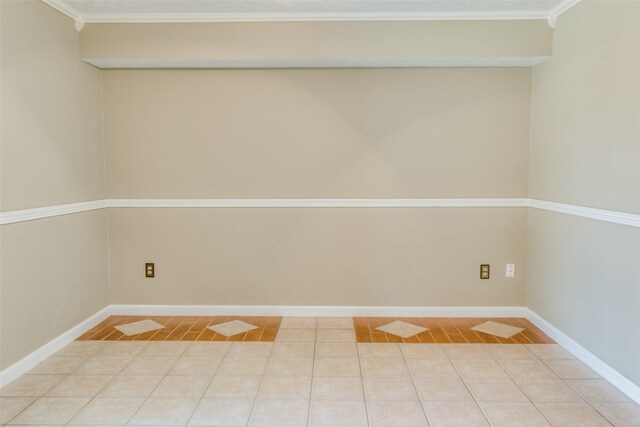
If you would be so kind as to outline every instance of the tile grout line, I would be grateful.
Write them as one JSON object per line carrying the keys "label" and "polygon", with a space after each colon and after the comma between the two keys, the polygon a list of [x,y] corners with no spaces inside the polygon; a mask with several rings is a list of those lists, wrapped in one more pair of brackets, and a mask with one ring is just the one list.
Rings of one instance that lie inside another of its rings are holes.
{"label": "tile grout line", "polygon": [[[356,342],[356,346],[357,358],[358,363],[360,372],[360,378],[362,387],[363,395],[363,399],[365,410],[365,414],[367,422],[367,426],[370,426],[371,424],[367,402],[364,381],[364,375],[361,362],[360,352],[360,348],[359,343]],[[356,339],[357,342],[357,336]]]}
{"label": "tile grout line", "polygon": [[[399,349],[401,353],[402,359],[407,369],[411,383],[418,399],[419,405],[426,421],[428,426],[430,425],[422,400],[415,384],[415,379],[412,374],[405,356],[402,345],[398,345]],[[435,344],[441,349],[440,344]],[[406,342],[402,344],[407,345]]]}
{"label": "tile grout line", "polygon": [[[167,370],[162,376],[162,378],[145,398],[141,404],[138,408],[131,416],[128,420],[125,426],[129,425],[135,416],[145,404],[152,396],[154,391],[155,391],[165,378],[167,374],[175,364],[180,357],[186,350],[186,348],[177,356],[176,360]],[[133,358],[131,362],[124,367],[121,372],[123,372],[129,364],[143,353],[144,349],[143,349]],[[149,343],[144,348],[148,347]],[[153,375],[152,373],[148,375]],[[144,357],[146,356],[141,356]]]}
{"label": "tile grout line", "polygon": [[[222,363],[226,357],[230,350],[233,344],[228,346],[226,351],[221,359],[221,360],[204,390],[198,401],[187,420],[185,426],[189,425],[193,417],[197,411],[206,395],[206,393],[211,385],[211,384],[216,376],[219,369]],[[184,354],[192,344],[198,341],[193,341],[187,348],[183,353]]]}

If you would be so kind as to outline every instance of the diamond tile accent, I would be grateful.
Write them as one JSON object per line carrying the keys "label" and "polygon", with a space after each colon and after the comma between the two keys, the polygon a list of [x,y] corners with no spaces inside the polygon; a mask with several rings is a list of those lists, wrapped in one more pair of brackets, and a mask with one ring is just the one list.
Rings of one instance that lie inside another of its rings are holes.
{"label": "diamond tile accent", "polygon": [[165,326],[154,321],[149,319],[143,320],[114,327],[127,336],[130,336],[164,328]]}
{"label": "diamond tile accent", "polygon": [[384,332],[404,338],[408,338],[428,330],[427,328],[422,327],[409,323],[402,321],[394,321],[394,322],[375,328]]}
{"label": "diamond tile accent", "polygon": [[229,337],[238,334],[247,332],[251,330],[258,329],[258,327],[256,326],[240,320],[235,320],[211,326],[207,328],[215,332],[223,335]]}
{"label": "diamond tile accent", "polygon": [[523,331],[524,329],[501,323],[492,321],[488,321],[481,324],[471,328],[473,330],[492,335],[507,339]]}

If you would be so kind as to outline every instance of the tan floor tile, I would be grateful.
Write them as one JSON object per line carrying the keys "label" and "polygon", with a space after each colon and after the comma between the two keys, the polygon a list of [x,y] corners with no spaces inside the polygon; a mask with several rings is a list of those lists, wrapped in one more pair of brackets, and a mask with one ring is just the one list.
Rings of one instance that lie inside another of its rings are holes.
{"label": "tan floor tile", "polygon": [[536,405],[546,418],[551,422],[554,427],[598,427],[603,426],[610,427],[610,424],[597,412],[593,408],[587,404],[582,402],[544,402],[540,403],[536,403]]}
{"label": "tan floor tile", "polygon": [[103,344],[100,350],[97,354],[103,357],[126,357],[131,358],[140,354],[148,344],[148,342],[137,342],[127,341],[123,342],[113,341],[106,341],[102,342],[96,341],[80,341],[83,342],[97,342]]}
{"label": "tan floor tile", "polygon": [[562,360],[557,359],[553,360],[546,360],[545,362],[560,378],[569,379],[576,379],[599,378],[601,377],[583,362],[577,359],[571,360]]}
{"label": "tan floor tile", "polygon": [[146,357],[140,356],[131,361],[122,372],[128,374],[166,374],[178,360],[174,357],[161,356],[153,357]]}
{"label": "tan floor tile", "polygon": [[507,345],[503,344],[485,344],[483,347],[491,354],[494,359],[499,360],[511,360],[515,359],[536,360],[537,358],[525,345],[511,344]]}
{"label": "tan floor tile", "polygon": [[402,353],[398,344],[392,343],[358,343],[358,353],[360,358],[375,358],[398,359],[402,359],[403,357]]}
{"label": "tan floor tile", "polygon": [[203,357],[183,357],[185,356],[179,358],[167,373],[175,375],[193,375],[198,374],[206,376],[210,376],[214,375],[223,360],[219,358]]}
{"label": "tan floor tile", "polygon": [[344,329],[317,329],[317,342],[356,342],[356,336],[354,330]]}
{"label": "tan floor tile", "polygon": [[227,358],[266,358],[270,356],[273,346],[273,342],[234,342],[229,350],[227,354]]}
{"label": "tan floor tile", "polygon": [[279,328],[290,329],[316,329],[317,325],[317,317],[283,317]]}
{"label": "tan floor tile", "polygon": [[104,343],[100,341],[74,341],[53,355],[56,356],[74,356],[85,357],[87,358],[95,355],[102,351]]}
{"label": "tan floor tile", "polygon": [[105,387],[115,376],[110,375],[70,375],[46,393],[47,396],[66,397],[93,397]]}
{"label": "tan floor tile", "polygon": [[128,323],[115,326],[115,329],[121,332],[126,336],[130,336],[158,330],[163,329],[164,325],[161,324],[150,319],[146,319],[135,322]]}
{"label": "tan floor tile", "polygon": [[506,324],[499,322],[489,321],[484,322],[471,328],[473,330],[506,339],[511,338],[512,336],[522,332],[525,329],[516,327]]}
{"label": "tan floor tile", "polygon": [[630,398],[604,379],[567,379],[566,383],[575,390],[586,400],[591,403],[594,402],[621,402],[630,401]]}
{"label": "tan floor tile", "polygon": [[302,399],[256,399],[254,406],[249,422],[248,426],[304,426],[307,422],[309,406],[308,400]]}
{"label": "tan floor tile", "polygon": [[489,425],[476,403],[472,402],[444,401],[423,401],[423,405],[426,413],[429,424],[432,427],[483,427]]}
{"label": "tan floor tile", "polygon": [[314,363],[313,376],[327,376],[331,377],[342,376],[353,376],[360,377],[361,375],[359,362],[357,358],[315,358]]}
{"label": "tan floor tile", "polygon": [[205,394],[206,397],[227,398],[236,398],[251,399],[256,398],[262,378],[261,376],[215,376],[209,386]]}
{"label": "tan floor tile", "polygon": [[204,393],[210,383],[211,377],[200,375],[166,375],[153,392],[152,397],[201,397]]}
{"label": "tan floor tile", "polygon": [[468,360],[493,359],[490,353],[484,348],[482,344],[441,344],[441,347],[449,359],[456,360]]}
{"label": "tan floor tile", "polygon": [[413,427],[424,426],[428,426],[423,409],[419,401],[367,401],[367,411],[371,427],[392,427],[400,425]]}
{"label": "tan floor tile", "polygon": [[145,398],[98,398],[94,399],[75,416],[69,425],[85,424],[88,425],[122,425],[126,424],[142,404]]}
{"label": "tan floor tile", "polygon": [[155,426],[178,425],[185,425],[199,402],[198,398],[174,398],[148,398],[143,404],[131,420],[129,424],[136,425]]}
{"label": "tan floor tile", "polygon": [[279,342],[274,344],[273,349],[271,353],[271,357],[276,358],[287,358],[310,357],[314,357],[315,343],[309,342]]}
{"label": "tan floor tile", "polygon": [[640,406],[633,402],[598,402],[593,405],[597,411],[617,427],[640,427]]}
{"label": "tan floor tile", "polygon": [[511,378],[558,378],[556,374],[547,366],[542,361],[536,360],[500,360],[499,363]]}
{"label": "tan floor tile", "polygon": [[231,399],[209,398],[202,399],[189,422],[189,426],[223,426],[227,427],[236,426],[245,426],[249,419],[254,402],[253,399]]}
{"label": "tan floor tile", "polygon": [[51,356],[40,363],[35,367],[29,371],[29,374],[71,374],[88,359],[84,356]]}
{"label": "tan floor tile", "polygon": [[309,415],[309,427],[332,426],[367,426],[367,415],[364,400],[312,400]]}
{"label": "tan floor tile", "polygon": [[354,329],[353,317],[318,317],[317,328],[319,329]]}
{"label": "tan floor tile", "polygon": [[314,377],[312,387],[311,399],[335,399],[356,400],[360,400],[364,398],[363,392],[362,379],[359,377]]}
{"label": "tan floor tile", "polygon": [[453,364],[458,371],[461,377],[466,378],[507,378],[507,375],[497,362],[493,360],[484,359],[474,360],[469,360],[465,359],[463,360],[452,360]]}
{"label": "tan floor tile", "polygon": [[146,357],[172,357],[176,358],[182,355],[191,343],[183,341],[161,341],[157,342],[150,342],[142,351],[140,355]]}
{"label": "tan floor tile", "polygon": [[518,385],[533,402],[558,401],[582,401],[581,397],[563,381],[559,379],[537,379],[515,379],[515,381]]}
{"label": "tan floor tile", "polygon": [[360,359],[361,368],[363,377],[409,377],[409,373],[405,361],[402,359]]}
{"label": "tan floor tile", "polygon": [[546,427],[550,425],[531,402],[481,402],[480,406],[493,427]]}
{"label": "tan floor tile", "polygon": [[272,358],[268,362],[265,372],[265,376],[312,376],[314,358]]}
{"label": "tan floor tile", "polygon": [[102,397],[148,397],[162,379],[163,375],[120,374],[111,381],[99,394]]}
{"label": "tan floor tile", "polygon": [[403,338],[407,338],[412,337],[421,333],[427,331],[427,328],[408,322],[397,320],[377,327],[376,326],[375,330],[384,332],[388,334]]}
{"label": "tan floor tile", "polygon": [[399,346],[403,354],[406,359],[420,358],[427,359],[446,359],[447,357],[439,344],[419,344],[400,344]]}
{"label": "tan floor tile", "polygon": [[315,357],[330,357],[353,358],[357,358],[358,356],[357,346],[356,343],[331,343],[317,342],[315,350]]}
{"label": "tan floor tile", "polygon": [[526,347],[534,353],[538,357],[543,360],[556,359],[575,359],[575,356],[574,356],[560,345],[558,344],[527,344]]}
{"label": "tan floor tile", "polygon": [[231,342],[192,342],[182,355],[182,357],[197,357],[220,358],[224,358],[232,344]]}
{"label": "tan floor tile", "polygon": [[258,398],[285,399],[309,399],[311,388],[311,376],[299,377],[269,377],[267,376],[263,378],[258,394]]}
{"label": "tan floor tile", "polygon": [[403,378],[379,378],[363,378],[365,397],[367,401],[372,400],[418,400],[418,397],[412,381],[409,377]]}
{"label": "tan floor tile", "polygon": [[316,329],[280,329],[277,334],[275,341],[278,342],[315,342],[316,338]]}
{"label": "tan floor tile", "polygon": [[39,397],[45,394],[49,390],[65,378],[65,375],[23,375],[1,389],[0,390],[0,396],[7,397]]}
{"label": "tan floor tile", "polygon": [[112,375],[117,374],[125,368],[132,360],[130,357],[118,357],[96,356],[89,359],[74,372],[77,374],[110,374]]}
{"label": "tan floor tile", "polygon": [[11,424],[64,424],[68,422],[89,402],[90,398],[58,397],[44,397],[39,399],[23,411],[11,421]]}
{"label": "tan floor tile", "polygon": [[413,381],[417,391],[420,400],[441,400],[464,401],[471,401],[473,399],[466,386],[460,378],[414,378]]}
{"label": "tan floor tile", "polygon": [[227,358],[223,360],[217,372],[217,375],[263,375],[265,370],[268,358]]}
{"label": "tan floor tile", "polygon": [[259,328],[256,325],[236,319],[230,321],[208,326],[207,329],[215,332],[224,336],[229,337],[236,335],[245,333]]}
{"label": "tan floor tile", "polygon": [[0,423],[7,423],[37,399],[34,397],[13,397],[11,398],[0,398]]}
{"label": "tan floor tile", "polygon": [[465,379],[464,381],[476,400],[477,401],[498,401],[507,402],[528,401],[527,397],[522,392],[512,380],[507,378],[503,379],[487,378],[489,379]]}
{"label": "tan floor tile", "polygon": [[448,359],[407,359],[406,362],[408,366],[411,376],[415,378],[458,378],[459,376],[457,371]]}

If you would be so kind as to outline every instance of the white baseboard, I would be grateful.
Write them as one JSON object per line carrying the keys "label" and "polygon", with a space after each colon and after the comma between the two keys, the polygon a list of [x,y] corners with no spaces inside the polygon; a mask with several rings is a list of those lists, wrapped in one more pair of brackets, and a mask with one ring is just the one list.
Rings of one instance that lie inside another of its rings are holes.
{"label": "white baseboard", "polygon": [[579,359],[633,400],[640,405],[640,387],[629,380],[613,368],[604,362],[596,356],[532,310],[525,307],[526,315],[525,317],[549,336]]}
{"label": "white baseboard", "polygon": [[107,306],[96,313],[52,340],[7,368],[0,372],[0,387],[9,383],[26,373],[48,357],[54,354],[72,342],[84,333],[111,315],[111,307]]}
{"label": "white baseboard", "polygon": [[433,307],[341,306],[270,306],[248,305],[111,305],[112,315],[168,315],[185,316],[194,315],[207,316],[223,315],[270,316],[316,316],[320,317],[335,316],[405,317],[525,317],[526,307]]}

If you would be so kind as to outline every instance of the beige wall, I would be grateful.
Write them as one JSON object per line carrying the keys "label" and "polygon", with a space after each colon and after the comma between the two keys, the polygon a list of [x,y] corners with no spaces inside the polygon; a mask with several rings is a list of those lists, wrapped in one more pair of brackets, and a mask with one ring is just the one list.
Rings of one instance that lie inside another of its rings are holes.
{"label": "beige wall", "polygon": [[197,70],[131,71],[104,71],[105,134],[107,143],[108,191],[110,198],[218,198],[427,197],[527,197],[530,99],[530,69],[475,69]]}
{"label": "beige wall", "polygon": [[[527,197],[530,73],[528,69],[402,69],[368,70],[339,69],[329,70],[104,71],[104,84],[109,198],[344,198]],[[523,305],[525,214],[522,209],[391,209],[119,209],[110,211],[111,281],[114,303],[161,304],[396,305],[425,306]],[[479,263],[492,262],[496,271],[489,282],[478,280]],[[153,281],[141,276],[144,261],[155,261],[158,275]],[[509,280],[504,278],[505,263],[518,263],[518,278]]]}
{"label": "beige wall", "polygon": [[[105,198],[104,146],[102,134],[101,72],[79,61],[79,37],[71,20],[43,3],[35,1],[1,1],[1,112],[2,118],[1,141],[1,210],[6,211],[99,199]],[[1,249],[0,295],[1,299],[0,368],[4,369],[108,304],[108,287],[106,214],[101,211],[1,226]]]}
{"label": "beige wall", "polygon": [[122,64],[137,66],[153,63],[165,66],[184,64],[195,66],[211,63],[221,66],[290,63],[305,65],[319,64],[323,66],[348,63],[364,64],[371,63],[411,63],[456,58],[462,61],[472,59],[484,64],[502,60],[540,60],[551,55],[552,30],[544,20],[492,20],[401,21],[265,22],[190,23],[87,24],[81,33],[81,58],[104,67]]}
{"label": "beige wall", "polygon": [[[113,304],[193,304],[391,306],[523,306],[524,299],[526,208],[373,209],[359,208],[267,209],[113,209],[109,211],[112,294]],[[479,280],[479,263],[490,263],[496,268],[491,280]],[[520,269],[516,279],[504,279],[504,265],[508,262],[517,263]],[[144,263],[148,261],[156,262],[156,278],[143,278]]]}
{"label": "beige wall", "polygon": [[[597,2],[583,1],[560,17],[554,34],[554,56],[549,62],[534,69],[533,77],[531,164],[531,197],[567,203],[636,213],[640,212],[640,81],[640,3],[620,1]],[[527,305],[557,327],[635,383],[640,385],[640,336],[637,331],[640,320],[640,235],[639,229],[531,209],[529,217],[528,248]]]}

